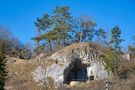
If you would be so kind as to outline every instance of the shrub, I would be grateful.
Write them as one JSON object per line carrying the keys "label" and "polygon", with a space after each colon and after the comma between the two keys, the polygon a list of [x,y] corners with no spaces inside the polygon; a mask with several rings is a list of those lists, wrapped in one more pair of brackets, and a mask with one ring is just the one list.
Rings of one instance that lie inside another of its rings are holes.
{"label": "shrub", "polygon": [[118,66],[118,58],[115,53],[117,53],[113,50],[111,49],[107,49],[103,51],[105,52],[102,54],[101,53],[101,58],[104,60],[105,64],[105,68],[109,71],[110,71],[114,74],[118,73],[117,72]]}

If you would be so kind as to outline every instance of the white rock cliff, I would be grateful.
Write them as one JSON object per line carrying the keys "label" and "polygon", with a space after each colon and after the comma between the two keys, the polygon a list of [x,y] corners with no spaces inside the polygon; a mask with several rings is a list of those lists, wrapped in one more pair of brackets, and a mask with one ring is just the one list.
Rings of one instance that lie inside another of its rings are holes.
{"label": "white rock cliff", "polygon": [[94,80],[106,78],[111,74],[105,69],[105,63],[100,57],[101,52],[102,54],[102,50],[99,49],[102,48],[98,45],[94,43],[75,43],[57,52],[43,60],[47,60],[44,62],[42,66],[38,66],[33,72],[33,79],[37,82],[47,78],[48,77],[53,79],[56,85],[61,85],[67,83],[67,84],[71,82],[72,81],[76,81],[85,82],[90,80]]}

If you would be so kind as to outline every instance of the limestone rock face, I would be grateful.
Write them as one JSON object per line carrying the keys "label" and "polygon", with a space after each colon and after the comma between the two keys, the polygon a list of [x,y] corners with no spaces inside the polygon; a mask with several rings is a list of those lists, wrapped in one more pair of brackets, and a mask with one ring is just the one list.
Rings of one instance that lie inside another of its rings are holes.
{"label": "limestone rock face", "polygon": [[34,71],[32,74],[33,74],[33,78],[36,82],[44,80],[46,71],[45,70],[42,66],[38,66]]}
{"label": "limestone rock face", "polygon": [[33,79],[37,82],[41,80],[41,79],[52,78],[54,81],[56,85],[68,84],[72,81],[78,81],[83,82],[91,80],[101,79],[106,78],[110,75],[106,69],[105,70],[105,65],[104,61],[100,58],[100,54],[102,53],[101,47],[98,45],[94,43],[75,43],[53,54],[45,59],[45,64],[44,62],[41,68],[41,66],[36,68],[32,73],[33,73]]}

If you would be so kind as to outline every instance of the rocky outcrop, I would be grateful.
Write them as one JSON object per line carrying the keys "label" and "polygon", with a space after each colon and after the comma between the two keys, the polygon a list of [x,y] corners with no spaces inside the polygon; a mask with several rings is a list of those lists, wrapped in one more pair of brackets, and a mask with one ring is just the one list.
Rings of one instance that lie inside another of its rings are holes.
{"label": "rocky outcrop", "polygon": [[[37,70],[40,68],[38,66],[35,71],[33,73],[33,79],[36,81],[38,81],[38,78],[41,77],[45,78],[50,77],[54,80],[56,85],[68,84],[72,81],[76,81],[85,82],[85,81],[101,79],[106,78],[109,76],[109,72],[105,69],[105,62],[100,58],[100,54],[102,53],[101,47],[98,45],[94,43],[75,43],[61,50],[46,58],[46,62],[44,65],[45,69],[43,70],[39,70],[42,72],[38,73],[37,74]],[[42,73],[43,76],[42,77],[40,73]],[[45,72],[47,73],[44,73]]]}
{"label": "rocky outcrop", "polygon": [[48,57],[44,57],[44,54],[42,54],[38,56],[34,59],[27,61],[14,58],[9,58],[7,63],[7,67],[9,79],[7,80],[6,89],[7,90],[37,90],[41,89],[45,90],[46,87],[50,86],[52,86],[48,88],[52,88],[53,86],[57,86],[61,85],[66,84],[72,85],[74,81],[75,82],[80,83],[89,81],[93,80],[104,79],[102,78],[107,78],[110,74],[105,68],[105,63],[100,56],[103,53],[101,47],[95,43],[76,43],[64,48]]}

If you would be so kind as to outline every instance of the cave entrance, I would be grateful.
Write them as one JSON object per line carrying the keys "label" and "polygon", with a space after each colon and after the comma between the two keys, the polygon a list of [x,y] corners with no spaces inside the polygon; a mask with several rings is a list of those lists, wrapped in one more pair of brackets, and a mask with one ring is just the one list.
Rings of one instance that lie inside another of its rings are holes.
{"label": "cave entrance", "polygon": [[68,67],[69,68],[65,69],[64,74],[64,83],[68,84],[72,81],[76,81],[85,82],[88,80],[87,74],[87,70],[86,65],[81,63],[81,60],[77,59],[71,63]]}
{"label": "cave entrance", "polygon": [[90,76],[90,81],[93,80],[94,80],[94,76]]}

